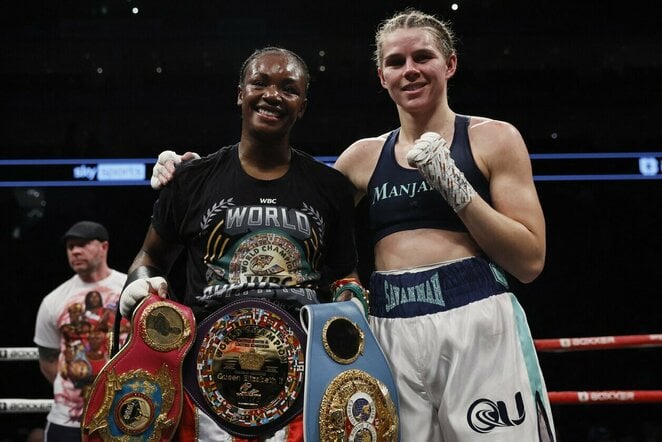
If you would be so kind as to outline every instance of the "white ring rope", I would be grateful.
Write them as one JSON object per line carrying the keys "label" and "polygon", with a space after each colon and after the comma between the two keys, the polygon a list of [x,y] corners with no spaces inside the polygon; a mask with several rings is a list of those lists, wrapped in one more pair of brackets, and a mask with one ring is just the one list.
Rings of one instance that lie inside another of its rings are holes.
{"label": "white ring rope", "polygon": [[37,347],[2,347],[0,350],[0,361],[17,361],[38,360],[39,356]]}
{"label": "white ring rope", "polygon": [[[586,337],[543,339],[534,340],[536,350],[540,352],[557,352],[656,347],[662,347],[662,334],[644,334],[636,335]],[[570,391],[548,392],[550,403],[555,405],[576,404],[619,403],[662,403],[662,390],[606,390],[604,391]],[[0,398],[0,414],[21,413],[40,413],[47,412],[52,408],[53,399],[6,399]],[[39,359],[38,349],[34,347],[0,347],[0,361],[30,361]]]}
{"label": "white ring rope", "polygon": [[30,413],[42,413],[50,411],[53,403],[53,399],[0,399],[0,414]]}

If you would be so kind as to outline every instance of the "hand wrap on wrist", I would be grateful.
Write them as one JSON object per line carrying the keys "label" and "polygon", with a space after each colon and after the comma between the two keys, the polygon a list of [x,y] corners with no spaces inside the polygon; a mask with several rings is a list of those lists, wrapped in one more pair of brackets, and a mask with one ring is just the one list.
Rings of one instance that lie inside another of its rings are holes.
{"label": "hand wrap on wrist", "polygon": [[476,192],[464,175],[457,167],[450,155],[450,151],[447,141],[437,133],[431,132],[426,132],[416,141],[414,146],[407,154],[407,160],[411,167],[416,167],[432,187],[439,191],[456,213],[470,203]]}
{"label": "hand wrap on wrist", "polygon": [[128,276],[120,297],[119,308],[121,315],[126,318],[130,318],[132,312],[137,304],[151,293],[159,294],[159,289],[162,284],[167,284],[166,279],[162,276],[160,271],[154,267],[142,266],[131,272]]}
{"label": "hand wrap on wrist", "polygon": [[175,167],[183,162],[195,159],[200,159],[200,155],[194,152],[186,152],[182,155],[178,155],[175,151],[167,150],[160,153],[154,166],[153,165],[152,176],[149,183],[154,190],[159,190],[169,182],[171,181],[172,177],[171,170],[168,169],[168,162],[172,162],[172,166]]}
{"label": "hand wrap on wrist", "polygon": [[333,302],[336,302],[337,300],[344,291],[350,291],[353,296],[351,300],[356,302],[362,309],[367,319],[369,312],[369,305],[368,292],[360,283],[357,278],[344,278],[334,282],[331,286],[331,290],[333,294]]}
{"label": "hand wrap on wrist", "polygon": [[181,156],[175,152],[170,150],[167,150],[160,153],[157,159],[157,161],[153,167],[152,176],[150,180],[151,187],[155,190],[159,190],[163,186],[158,176],[163,175],[162,171],[166,170],[166,165],[167,161],[172,161],[175,166],[181,162]]}

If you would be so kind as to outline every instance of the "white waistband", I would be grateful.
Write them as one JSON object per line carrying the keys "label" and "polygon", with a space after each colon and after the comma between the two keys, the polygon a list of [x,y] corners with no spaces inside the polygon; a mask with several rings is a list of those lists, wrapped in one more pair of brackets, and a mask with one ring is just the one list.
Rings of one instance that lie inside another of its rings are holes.
{"label": "white waistband", "polygon": [[376,271],[375,273],[383,275],[394,275],[406,273],[413,273],[422,272],[452,264],[469,259],[474,258],[474,256],[470,256],[442,262],[405,269],[400,269],[384,271]]}

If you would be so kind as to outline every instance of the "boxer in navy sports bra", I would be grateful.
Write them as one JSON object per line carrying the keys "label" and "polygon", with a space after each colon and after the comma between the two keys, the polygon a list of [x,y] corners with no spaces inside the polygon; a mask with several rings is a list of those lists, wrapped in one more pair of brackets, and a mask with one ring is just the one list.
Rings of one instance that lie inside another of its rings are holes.
{"label": "boxer in navy sports bra", "polygon": [[[448,82],[458,70],[455,37],[449,24],[431,15],[409,8],[383,21],[377,30],[375,58],[380,81],[398,108],[400,127],[383,135],[356,141],[340,155],[334,166],[348,177],[356,189],[355,202],[368,199],[375,271],[370,278],[370,325],[390,363],[398,388],[402,441],[556,441],[554,425],[544,382],[524,311],[507,284],[510,277],[529,284],[543,271],[546,250],[544,217],[533,181],[530,158],[523,137],[511,123],[485,117],[457,115],[448,105]],[[151,183],[157,187],[166,183],[181,156],[169,154],[159,158]]]}
{"label": "boxer in navy sports bra", "polygon": [[[420,228],[431,228],[467,232],[467,228],[452,209],[446,204],[442,197],[421,175],[416,169],[402,167],[396,163],[394,149],[400,130],[396,129],[389,134],[369,183],[369,221],[372,237],[375,242],[392,233],[399,231]],[[455,133],[451,150],[451,155],[459,169],[463,170],[465,175],[483,199],[490,203],[489,184],[476,165],[472,155],[467,132],[470,117],[457,115],[455,121]]]}
{"label": "boxer in navy sports bra", "polygon": [[482,117],[458,115],[449,108],[447,94],[448,82],[458,68],[453,33],[448,23],[411,8],[384,21],[377,30],[375,58],[381,83],[396,104],[401,126],[383,135],[356,141],[340,155],[334,166],[348,177],[357,190],[355,201],[367,198],[375,269],[370,279],[370,325],[392,367],[399,395],[402,441],[555,441],[555,431],[546,390],[524,312],[508,285],[509,276],[526,283],[535,279],[543,269],[545,257],[545,221],[533,181],[528,149],[516,128],[509,123]]}

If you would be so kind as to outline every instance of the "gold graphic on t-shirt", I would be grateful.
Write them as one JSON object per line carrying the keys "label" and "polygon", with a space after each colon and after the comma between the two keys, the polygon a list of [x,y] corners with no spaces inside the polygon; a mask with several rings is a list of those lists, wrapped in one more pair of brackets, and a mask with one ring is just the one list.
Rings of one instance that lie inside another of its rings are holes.
{"label": "gold graphic on t-shirt", "polygon": [[299,284],[305,279],[302,269],[303,266],[301,252],[293,242],[285,236],[272,232],[256,234],[249,238],[245,238],[235,251],[230,261],[228,279],[229,283],[253,283],[270,282],[287,286]]}
{"label": "gold graphic on t-shirt", "polygon": [[275,274],[280,273],[285,270],[281,264],[278,261],[279,256],[275,255],[267,254],[260,254],[250,259],[248,267],[253,274],[258,275],[271,275]]}
{"label": "gold graphic on t-shirt", "polygon": [[389,394],[388,389],[383,383],[362,370],[353,369],[344,372],[335,377],[327,388],[323,397],[320,409],[319,421],[320,441],[342,440],[351,442],[368,441],[393,442],[397,440],[399,423],[395,406]]}
{"label": "gold graphic on t-shirt", "polygon": [[140,330],[143,341],[150,347],[158,351],[165,352],[180,348],[192,332],[190,323],[181,311],[170,303],[164,302],[158,302],[149,305],[141,316]]}

